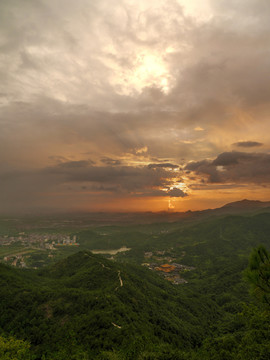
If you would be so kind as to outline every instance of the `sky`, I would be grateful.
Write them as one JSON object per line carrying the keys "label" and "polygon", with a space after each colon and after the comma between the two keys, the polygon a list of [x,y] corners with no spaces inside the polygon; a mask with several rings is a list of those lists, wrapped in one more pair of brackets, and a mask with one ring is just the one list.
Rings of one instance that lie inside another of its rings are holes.
{"label": "sky", "polygon": [[96,211],[183,211],[218,207],[226,203],[243,199],[270,200],[270,71],[270,2],[265,0],[77,0],[0,0],[0,213]]}

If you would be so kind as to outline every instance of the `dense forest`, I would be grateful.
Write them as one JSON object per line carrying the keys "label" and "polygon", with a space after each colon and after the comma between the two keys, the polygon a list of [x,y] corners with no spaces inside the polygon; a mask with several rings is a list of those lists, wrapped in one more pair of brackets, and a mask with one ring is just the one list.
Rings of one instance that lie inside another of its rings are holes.
{"label": "dense forest", "polygon": [[[268,251],[270,247],[270,214],[262,213],[254,216],[225,216],[189,224],[179,228],[172,223],[173,230],[147,242],[146,235],[137,247],[113,261],[85,249],[54,264],[37,270],[29,269],[17,269],[0,263],[0,359],[40,359],[44,360],[89,359],[112,359],[185,360],[214,359],[221,360],[240,359],[251,360],[270,359],[270,257]],[[141,250],[172,249],[178,261],[195,268],[183,274],[188,283],[175,285],[163,278],[158,273],[140,265],[142,255]],[[119,246],[132,244],[128,239],[124,244],[120,235]]]}

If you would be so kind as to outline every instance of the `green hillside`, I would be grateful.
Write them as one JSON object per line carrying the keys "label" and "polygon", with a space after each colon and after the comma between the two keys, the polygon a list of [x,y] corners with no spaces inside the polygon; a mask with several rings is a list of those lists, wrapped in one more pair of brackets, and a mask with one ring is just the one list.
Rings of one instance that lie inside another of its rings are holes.
{"label": "green hillside", "polygon": [[[81,251],[50,266],[38,270],[13,268],[0,264],[0,339],[0,355],[3,348],[21,346],[23,351],[18,359],[119,359],[178,360],[199,359],[227,360],[242,359],[254,360],[268,359],[270,355],[269,308],[253,300],[249,293],[249,285],[243,278],[243,271],[247,268],[249,255],[252,249],[262,243],[270,250],[270,214],[259,214],[255,216],[227,216],[178,227],[172,224],[172,229],[153,237],[143,238],[144,248],[134,240],[133,249],[125,256],[120,254],[119,261],[112,261],[85,250]],[[180,285],[174,285],[155,272],[139,265],[140,259],[144,257],[144,250],[158,250],[169,251],[175,262],[195,267],[193,271],[186,271],[183,275],[188,283]],[[5,357],[9,353],[5,350]],[[126,226],[124,232],[126,237]]]}
{"label": "green hillside", "polygon": [[217,317],[217,308],[212,301],[201,296],[197,298],[189,291],[181,291],[145,268],[115,263],[88,252],[80,252],[43,271],[17,270],[1,265],[1,315],[0,326],[7,334],[13,334],[18,338],[28,340],[37,359],[44,357],[50,359],[79,359],[79,352],[92,358],[104,351],[121,351],[129,358],[135,358],[128,354],[142,348],[146,353],[156,347],[169,346],[173,349],[189,349],[200,344],[205,334],[204,330],[213,318]]}

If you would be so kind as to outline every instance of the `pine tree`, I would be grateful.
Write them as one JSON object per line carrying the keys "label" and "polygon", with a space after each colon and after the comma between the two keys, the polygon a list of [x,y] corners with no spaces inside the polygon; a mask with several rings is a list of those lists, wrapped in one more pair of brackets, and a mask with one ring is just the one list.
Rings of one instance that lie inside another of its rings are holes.
{"label": "pine tree", "polygon": [[252,294],[256,296],[260,301],[269,305],[270,307],[270,255],[264,246],[259,246],[252,251],[249,261],[249,265],[245,273],[246,277],[251,285],[251,290]]}

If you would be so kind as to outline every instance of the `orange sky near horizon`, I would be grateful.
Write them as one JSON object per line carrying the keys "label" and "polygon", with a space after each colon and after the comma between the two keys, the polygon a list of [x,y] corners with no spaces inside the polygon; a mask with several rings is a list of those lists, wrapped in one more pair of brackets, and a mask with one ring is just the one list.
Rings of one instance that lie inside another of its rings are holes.
{"label": "orange sky near horizon", "polygon": [[25,3],[17,1],[1,2],[0,7],[0,213],[23,213],[81,211],[182,211],[217,207],[243,198],[265,201],[270,200],[270,87],[269,82],[270,4],[253,0],[228,1],[170,0],[101,0],[97,1],[79,0],[75,2],[30,0]]}

